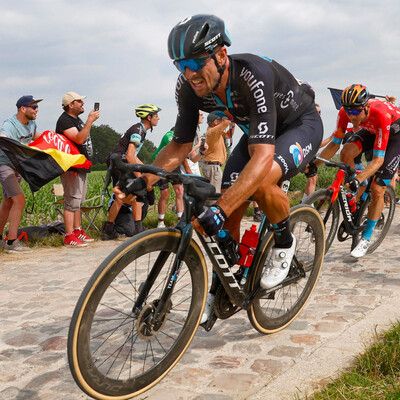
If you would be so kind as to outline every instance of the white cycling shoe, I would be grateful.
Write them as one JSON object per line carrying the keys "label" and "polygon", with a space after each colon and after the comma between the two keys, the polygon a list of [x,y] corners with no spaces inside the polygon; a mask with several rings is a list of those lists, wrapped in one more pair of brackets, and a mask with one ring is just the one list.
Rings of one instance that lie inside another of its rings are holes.
{"label": "white cycling shoe", "polygon": [[273,248],[271,252],[271,256],[269,260],[269,265],[265,270],[260,282],[260,286],[265,289],[269,289],[281,283],[287,276],[289,272],[291,263],[295,252],[296,244],[296,239],[292,234],[293,240],[292,246],[289,248]]}
{"label": "white cycling shoe", "polygon": [[361,239],[354,249],[351,251],[350,256],[354,258],[360,258],[366,255],[370,245],[370,241],[367,240],[363,238],[361,238]]}
{"label": "white cycling shoe", "polygon": [[207,296],[206,303],[203,314],[201,319],[200,324],[205,323],[210,317],[214,308],[214,305],[215,295],[208,293]]}

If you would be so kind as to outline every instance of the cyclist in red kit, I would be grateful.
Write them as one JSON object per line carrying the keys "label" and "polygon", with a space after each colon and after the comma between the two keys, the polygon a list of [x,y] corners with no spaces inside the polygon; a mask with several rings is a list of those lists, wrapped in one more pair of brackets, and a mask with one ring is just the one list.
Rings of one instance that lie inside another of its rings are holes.
{"label": "cyclist in red kit", "polygon": [[[369,208],[366,228],[360,241],[350,254],[354,258],[362,257],[367,253],[373,231],[383,209],[385,188],[390,182],[398,166],[400,157],[400,110],[390,102],[371,99],[367,88],[360,84],[353,84],[343,91],[341,101],[342,107],[339,111],[337,122],[337,127],[331,142],[321,153],[321,158],[330,159],[340,147],[348,124],[352,123],[355,129],[359,129],[345,144],[340,154],[341,161],[345,162],[354,167],[354,159],[360,154],[370,150],[374,151],[372,160],[364,170],[351,180],[349,187],[350,191],[357,192],[360,182],[376,174],[371,187],[372,202]],[[317,160],[315,164],[320,165],[323,161]]]}

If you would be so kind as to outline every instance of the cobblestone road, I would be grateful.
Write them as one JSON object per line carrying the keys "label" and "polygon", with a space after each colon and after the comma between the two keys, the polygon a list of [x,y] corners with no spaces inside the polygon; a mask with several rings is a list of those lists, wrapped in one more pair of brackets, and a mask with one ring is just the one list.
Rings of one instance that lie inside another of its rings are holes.
{"label": "cobblestone road", "polygon": [[[180,362],[159,385],[136,398],[143,400],[230,400],[293,399],[293,393],[305,393],[325,382],[341,368],[346,367],[374,334],[375,329],[385,328],[399,317],[398,300],[400,293],[399,213],[398,212],[385,242],[371,255],[366,256],[361,262],[348,258],[349,244],[336,241],[326,257],[321,277],[310,301],[297,320],[282,332],[268,336],[261,335],[252,328],[244,311],[227,320],[217,322],[210,333],[200,328],[193,342]],[[24,400],[87,399],[74,383],[67,366],[66,347],[68,327],[75,304],[85,283],[98,265],[120,242],[97,242],[83,249],[51,248],[39,249],[27,256],[0,253],[0,398]]]}

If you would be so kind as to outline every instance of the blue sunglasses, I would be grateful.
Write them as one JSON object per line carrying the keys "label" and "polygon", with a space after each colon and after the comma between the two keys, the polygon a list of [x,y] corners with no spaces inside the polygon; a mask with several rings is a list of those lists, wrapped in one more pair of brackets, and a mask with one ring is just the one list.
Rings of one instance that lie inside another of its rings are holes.
{"label": "blue sunglasses", "polygon": [[344,109],[346,113],[346,114],[351,115],[357,116],[358,115],[364,110],[364,108],[358,109],[344,108]]}
{"label": "blue sunglasses", "polygon": [[174,64],[178,70],[182,73],[184,73],[186,68],[188,68],[193,71],[198,71],[202,69],[206,64],[206,60],[214,56],[215,52],[211,54],[206,56],[200,57],[181,60],[177,60],[173,61]]}

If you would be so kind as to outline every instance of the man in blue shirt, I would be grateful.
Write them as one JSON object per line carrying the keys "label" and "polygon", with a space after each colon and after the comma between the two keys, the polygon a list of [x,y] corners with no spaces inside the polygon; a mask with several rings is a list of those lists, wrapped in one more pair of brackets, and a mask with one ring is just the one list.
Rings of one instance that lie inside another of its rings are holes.
{"label": "man in blue shirt", "polygon": [[[3,199],[0,208],[0,247],[4,247],[6,253],[22,252],[31,252],[31,250],[17,239],[17,233],[21,218],[25,205],[25,198],[22,190],[20,184],[22,178],[19,174],[13,167],[10,161],[4,152],[0,151],[0,182],[2,186]],[[32,95],[26,95],[19,98],[16,104],[18,113],[5,120],[0,130],[0,135],[5,136],[18,141],[26,145],[40,136],[37,130],[36,119],[38,111],[38,104],[42,99],[35,100]],[[4,228],[9,218],[9,232],[7,241],[3,240],[3,234]]]}

